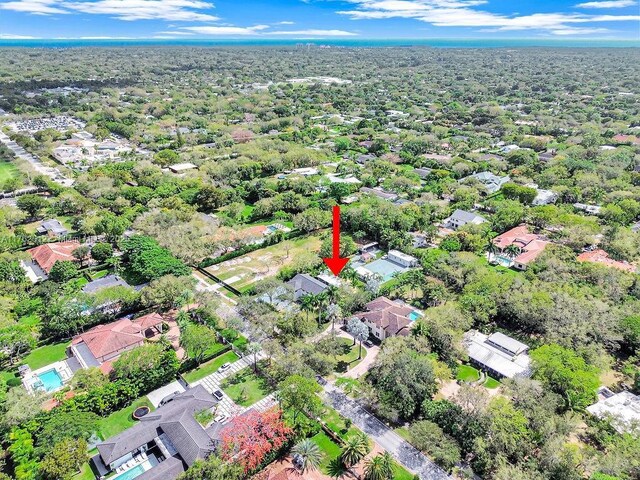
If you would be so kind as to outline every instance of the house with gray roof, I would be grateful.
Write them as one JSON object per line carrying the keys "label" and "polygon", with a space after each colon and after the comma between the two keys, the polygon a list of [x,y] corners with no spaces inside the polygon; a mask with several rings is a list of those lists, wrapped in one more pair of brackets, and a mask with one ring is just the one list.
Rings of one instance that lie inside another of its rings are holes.
{"label": "house with gray roof", "polygon": [[44,221],[38,226],[36,230],[38,234],[45,235],[45,234],[51,237],[57,237],[64,236],[68,234],[68,230],[63,226],[59,220],[55,219],[50,219],[45,221]]}
{"label": "house with gray roof", "polygon": [[130,287],[130,285],[124,280],[118,276],[113,274],[109,274],[104,277],[94,280],[86,284],[81,290],[85,293],[94,294],[104,289],[117,286]]}
{"label": "house with gray roof", "polygon": [[297,300],[306,295],[317,295],[322,293],[329,287],[326,283],[307,274],[298,274],[288,282],[294,292],[294,299]]}
{"label": "house with gray roof", "polygon": [[482,184],[485,188],[488,194],[493,194],[500,190],[502,186],[506,183],[510,181],[510,176],[498,176],[490,172],[486,171],[473,174],[460,180],[460,182],[464,182],[470,179],[474,179],[478,182]]}
{"label": "house with gray roof", "polygon": [[154,411],[142,416],[134,426],[117,435],[97,444],[98,454],[91,458],[92,467],[101,479],[113,473],[121,475],[128,471],[126,478],[142,480],[172,480],[188,469],[196,460],[205,458],[215,450],[219,441],[222,424],[213,422],[210,426],[203,426],[195,418],[197,413],[206,410],[213,410],[217,402],[201,384],[177,395],[169,402]]}
{"label": "house with gray roof", "polygon": [[456,230],[468,224],[479,225],[488,221],[483,217],[474,213],[458,209],[456,209],[450,217],[446,218],[443,222],[443,227],[451,229]]}

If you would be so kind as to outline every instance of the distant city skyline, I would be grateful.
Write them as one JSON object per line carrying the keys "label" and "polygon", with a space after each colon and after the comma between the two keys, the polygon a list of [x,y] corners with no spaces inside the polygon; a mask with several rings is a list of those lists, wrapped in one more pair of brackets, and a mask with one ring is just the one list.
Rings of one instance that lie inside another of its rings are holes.
{"label": "distant city skyline", "polygon": [[287,38],[292,39],[447,38],[565,38],[640,39],[640,2],[636,0],[573,1],[559,0],[510,1],[506,0],[220,0],[213,1],[193,0],[0,0],[0,39],[160,39]]}

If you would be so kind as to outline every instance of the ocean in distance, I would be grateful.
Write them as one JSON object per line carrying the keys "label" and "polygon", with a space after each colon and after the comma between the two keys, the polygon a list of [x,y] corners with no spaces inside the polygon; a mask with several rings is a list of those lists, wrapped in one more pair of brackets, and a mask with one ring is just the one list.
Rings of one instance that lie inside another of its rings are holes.
{"label": "ocean in distance", "polygon": [[308,39],[0,39],[0,47],[53,48],[160,46],[227,47],[254,47],[311,46],[363,48],[422,47],[445,48],[511,48],[534,47],[560,48],[564,47],[579,48],[640,48],[640,40],[578,39],[525,38],[511,39],[447,38],[415,39],[315,39]]}

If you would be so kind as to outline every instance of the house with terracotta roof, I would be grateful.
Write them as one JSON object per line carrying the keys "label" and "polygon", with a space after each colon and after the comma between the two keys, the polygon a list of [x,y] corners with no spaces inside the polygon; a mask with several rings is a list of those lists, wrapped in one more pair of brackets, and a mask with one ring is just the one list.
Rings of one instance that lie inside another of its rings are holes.
{"label": "house with terracotta roof", "polygon": [[606,266],[633,273],[637,272],[637,267],[627,262],[617,261],[609,257],[608,253],[601,249],[595,249],[597,250],[587,251],[582,253],[576,258],[580,262],[587,262],[598,263]]}
{"label": "house with terracotta roof", "polygon": [[79,363],[82,368],[99,367],[106,372],[110,371],[112,363],[123,353],[144,344],[145,340],[159,333],[164,319],[160,314],[154,312],[140,317],[134,320],[122,318],[110,323],[97,326],[73,338],[68,353]]}
{"label": "house with terracotta roof", "polygon": [[370,333],[376,338],[382,341],[388,337],[400,335],[405,336],[409,335],[413,321],[418,318],[421,314],[411,307],[396,301],[393,301],[386,297],[378,297],[365,305],[366,312],[356,313],[354,316],[362,321],[370,329]]}
{"label": "house with terracotta roof", "polygon": [[494,261],[503,266],[515,268],[519,270],[526,270],[529,264],[535,260],[544,250],[550,242],[539,235],[534,233],[530,233],[529,228],[524,224],[516,227],[496,237],[493,241],[494,245],[498,248],[498,253],[494,255],[490,254],[489,261]]}
{"label": "house with terracotta roof", "polygon": [[47,243],[27,250],[31,257],[31,261],[23,261],[21,264],[26,273],[28,278],[34,283],[41,280],[46,280],[52,268],[56,261],[78,261],[71,253],[81,245],[77,240],[54,243]]}

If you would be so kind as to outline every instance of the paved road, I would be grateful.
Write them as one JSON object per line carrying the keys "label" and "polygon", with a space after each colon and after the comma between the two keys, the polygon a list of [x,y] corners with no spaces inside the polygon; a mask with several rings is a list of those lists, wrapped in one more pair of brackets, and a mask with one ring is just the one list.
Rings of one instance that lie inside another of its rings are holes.
{"label": "paved road", "polygon": [[17,157],[30,163],[32,167],[37,173],[48,176],[55,182],[65,186],[73,186],[74,180],[66,177],[56,168],[49,167],[45,165],[37,158],[29,153],[23,148],[15,142],[10,139],[5,133],[0,131],[0,142],[6,145]]}
{"label": "paved road", "polygon": [[366,433],[377,443],[388,452],[401,464],[412,473],[417,473],[422,480],[451,480],[450,476],[427,457],[412,446],[401,437],[362,407],[358,402],[349,398],[338,388],[329,383],[324,386],[324,399],[342,415],[352,420],[354,424]]}

